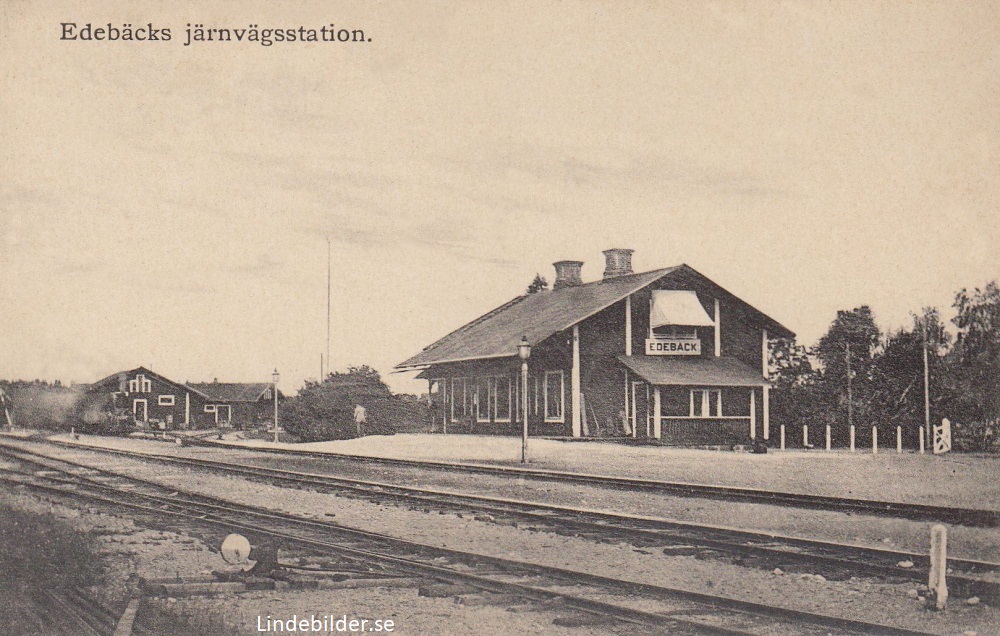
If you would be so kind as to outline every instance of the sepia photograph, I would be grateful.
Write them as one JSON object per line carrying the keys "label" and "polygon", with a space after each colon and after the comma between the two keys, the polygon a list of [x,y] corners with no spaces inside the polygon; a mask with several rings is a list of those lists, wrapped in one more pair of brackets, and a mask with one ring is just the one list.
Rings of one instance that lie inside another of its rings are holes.
{"label": "sepia photograph", "polygon": [[991,636],[1000,630],[1000,1],[698,0],[264,1],[0,0],[0,636],[492,635]]}

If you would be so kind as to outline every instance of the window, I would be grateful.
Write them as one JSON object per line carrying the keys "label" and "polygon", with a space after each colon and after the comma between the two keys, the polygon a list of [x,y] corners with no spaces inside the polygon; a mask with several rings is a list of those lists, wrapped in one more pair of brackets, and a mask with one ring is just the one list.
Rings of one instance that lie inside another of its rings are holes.
{"label": "window", "polygon": [[501,376],[494,379],[494,415],[496,421],[500,421],[507,422],[511,421],[511,405],[513,389],[510,376]]}
{"label": "window", "polygon": [[147,393],[151,392],[151,379],[146,378],[144,374],[137,374],[136,378],[129,380],[128,387],[130,393]]}
{"label": "window", "polygon": [[471,387],[467,387],[467,378],[453,378],[451,382],[452,383],[451,396],[451,417],[452,421],[457,421],[469,415],[471,411],[470,405],[471,399],[470,391]]}
{"label": "window", "polygon": [[720,417],[722,410],[722,403],[721,390],[697,389],[691,391],[690,406],[690,417]]}
{"label": "window", "polygon": [[204,412],[207,413],[215,413],[216,411],[216,405],[212,404],[206,404],[204,407]]}
{"label": "window", "polygon": [[562,371],[545,371],[544,392],[545,418],[546,421],[560,422],[564,421],[564,384]]}
{"label": "window", "polygon": [[163,406],[175,406],[175,395],[158,395],[158,405]]}
{"label": "window", "polygon": [[657,338],[667,339],[694,340],[698,339],[697,330],[695,327],[671,325],[668,326],[658,327],[653,330],[653,336]]}
{"label": "window", "polygon": [[491,403],[493,398],[492,383],[492,378],[486,377],[476,379],[475,399],[476,405],[477,422],[488,422],[490,419]]}

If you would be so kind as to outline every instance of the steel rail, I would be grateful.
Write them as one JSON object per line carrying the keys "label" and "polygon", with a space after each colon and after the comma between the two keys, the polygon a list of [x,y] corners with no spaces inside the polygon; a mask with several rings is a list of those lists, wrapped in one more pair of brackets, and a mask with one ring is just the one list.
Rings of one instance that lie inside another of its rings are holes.
{"label": "steel rail", "polygon": [[[682,541],[741,556],[764,557],[773,565],[794,564],[825,567],[835,571],[845,569],[870,576],[899,578],[918,581],[925,580],[929,560],[928,555],[794,537],[773,533],[757,532],[581,508],[577,508],[415,487],[211,460],[112,450],[114,454],[132,458],[149,459],[162,463],[193,467],[246,476],[270,482],[281,481],[293,484],[353,491],[370,497],[389,498],[462,510],[475,510],[509,515],[551,525],[555,522],[562,526],[632,540],[638,536],[648,541]],[[962,589],[970,595],[1000,597],[1000,586],[994,583],[955,575],[953,589]],[[949,565],[956,570],[979,573],[1000,570],[1000,564],[970,559],[951,559]],[[909,560],[915,567],[902,567],[897,564]],[[796,548],[812,552],[795,552],[786,548]],[[785,547],[773,547],[774,542]]]}
{"label": "steel rail", "polygon": [[[646,612],[531,586],[492,579],[416,560],[304,537],[276,530],[271,526],[261,526],[214,516],[218,511],[301,523],[327,531],[408,548],[409,552],[437,554],[449,558],[461,558],[523,576],[546,576],[579,585],[589,585],[618,593],[626,590],[656,597],[695,603],[717,611],[721,610],[768,619],[780,619],[797,625],[836,629],[858,634],[920,634],[912,630],[817,614],[630,581],[615,579],[552,567],[466,553],[407,541],[374,533],[229,503],[211,504],[119,490],[103,484],[87,484],[116,493],[119,499],[83,492],[78,489],[70,490],[0,476],[0,480],[16,483],[65,496],[86,498],[110,504],[144,510],[152,514],[182,516],[191,521],[212,523],[350,555],[356,558],[375,560],[407,569],[413,568],[444,580],[467,583],[481,589],[535,599],[558,600],[576,608],[622,619],[654,625],[692,628],[698,633],[743,634],[747,632],[683,620],[677,617],[653,612]],[[122,501],[120,495],[152,501],[157,507]],[[166,490],[177,490],[135,478],[123,477],[131,481]],[[197,517],[191,518],[182,507],[195,508]],[[24,475],[37,480],[49,480],[46,475]],[[174,506],[182,509],[174,512],[162,506]]]}

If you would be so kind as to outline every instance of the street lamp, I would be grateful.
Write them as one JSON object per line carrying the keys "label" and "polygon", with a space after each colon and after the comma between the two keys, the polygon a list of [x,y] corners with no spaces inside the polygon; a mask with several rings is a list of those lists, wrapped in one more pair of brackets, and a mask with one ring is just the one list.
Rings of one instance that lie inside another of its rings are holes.
{"label": "street lamp", "polygon": [[280,376],[276,368],[272,375],[274,403],[274,442],[278,444],[278,391],[277,386]]}
{"label": "street lamp", "polygon": [[522,336],[522,340],[518,346],[518,354],[521,360],[522,400],[523,417],[522,418],[522,451],[521,464],[527,463],[528,420],[528,361],[531,351],[531,347],[527,340],[526,336]]}

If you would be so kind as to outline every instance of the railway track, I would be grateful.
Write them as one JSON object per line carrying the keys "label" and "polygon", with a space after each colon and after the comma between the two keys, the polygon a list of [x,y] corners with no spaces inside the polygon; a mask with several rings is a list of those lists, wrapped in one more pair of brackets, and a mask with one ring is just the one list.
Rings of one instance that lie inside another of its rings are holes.
{"label": "railway track", "polygon": [[166,518],[203,527],[207,524],[262,539],[328,554],[358,566],[398,572],[402,576],[416,576],[472,588],[480,594],[491,594],[509,604],[532,604],[536,609],[590,616],[595,622],[607,621],[653,628],[659,633],[682,634],[776,635],[781,634],[876,634],[897,635],[921,633],[901,628],[818,614],[607,577],[531,563],[491,557],[416,543],[380,534],[251,507],[161,486],[149,481],[89,468],[51,458],[9,456],[14,466],[0,470],[0,481],[55,496],[82,499],[119,510],[128,509],[132,517],[144,517],[154,522]]}
{"label": "railway track", "polygon": [[[735,529],[532,502],[430,489],[210,460],[152,455],[127,451],[108,451],[120,456],[238,476],[265,483],[311,489],[419,509],[476,514],[482,519],[600,541],[628,542],[638,548],[662,550],[666,554],[727,561],[744,567],[820,574],[830,580],[843,580],[855,575],[893,582],[926,583],[930,559],[927,555]],[[1000,601],[1000,584],[977,577],[983,574],[1000,571],[1000,564],[970,559],[949,559],[949,585],[953,595],[965,597],[977,596],[989,602]],[[85,464],[61,460],[83,468]]]}
{"label": "railway track", "polygon": [[587,474],[572,472],[454,462],[398,459],[336,453],[337,454],[288,449],[258,449],[241,445],[198,439],[190,439],[193,445],[318,458],[329,460],[347,460],[373,464],[464,472],[469,473],[583,484],[632,491],[649,492],[674,496],[765,504],[780,506],[883,516],[918,521],[927,521],[976,527],[1000,527],[1000,511],[813,495],[756,489]]}

